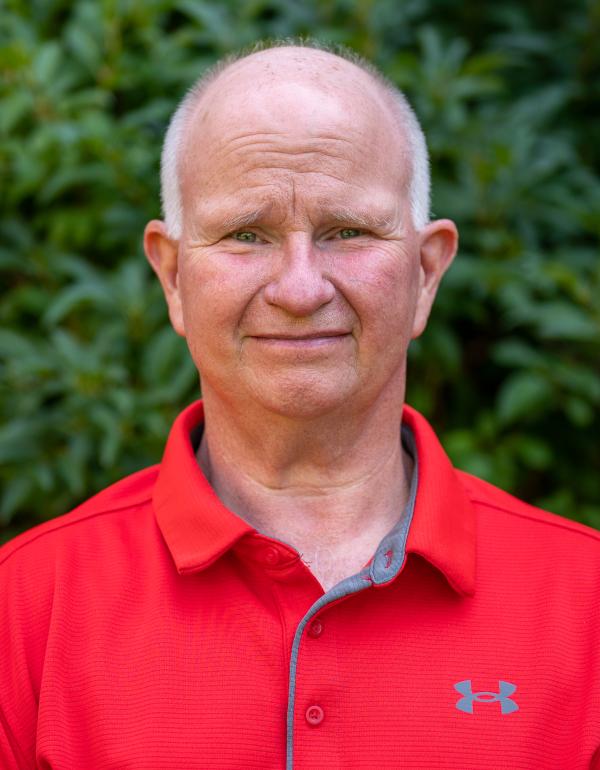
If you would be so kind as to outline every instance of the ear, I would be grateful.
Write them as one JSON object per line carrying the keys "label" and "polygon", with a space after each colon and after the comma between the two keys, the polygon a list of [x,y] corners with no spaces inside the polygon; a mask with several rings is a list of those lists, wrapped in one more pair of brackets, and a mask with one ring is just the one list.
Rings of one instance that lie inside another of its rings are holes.
{"label": "ear", "polygon": [[168,236],[165,223],[159,220],[151,220],[146,226],[144,233],[144,251],[149,262],[161,283],[167,304],[171,323],[175,331],[181,336],[185,336],[182,308],[178,276],[178,261],[179,241],[173,239]]}
{"label": "ear", "polygon": [[415,316],[413,324],[412,339],[416,338],[424,331],[441,279],[452,262],[457,250],[458,242],[458,232],[455,224],[450,220],[443,219],[433,221],[418,232],[419,243],[420,265],[419,288]]}

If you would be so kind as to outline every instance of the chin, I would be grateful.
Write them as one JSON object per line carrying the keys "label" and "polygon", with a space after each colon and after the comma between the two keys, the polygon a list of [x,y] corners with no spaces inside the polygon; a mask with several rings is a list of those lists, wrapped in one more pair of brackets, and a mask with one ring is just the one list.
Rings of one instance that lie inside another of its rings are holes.
{"label": "chin", "polygon": [[322,380],[318,382],[305,380],[298,378],[295,382],[288,380],[281,382],[276,382],[272,380],[253,390],[253,396],[261,405],[265,409],[275,414],[292,419],[317,419],[333,413],[347,404],[352,396],[352,388],[348,388],[348,383],[329,383]]}

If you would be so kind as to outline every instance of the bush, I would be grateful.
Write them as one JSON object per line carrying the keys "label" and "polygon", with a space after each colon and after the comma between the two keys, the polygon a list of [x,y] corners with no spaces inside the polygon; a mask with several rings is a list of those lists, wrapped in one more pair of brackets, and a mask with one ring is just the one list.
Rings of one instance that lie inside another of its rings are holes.
{"label": "bush", "polygon": [[65,511],[113,480],[159,459],[171,420],[197,393],[197,377],[182,341],[169,329],[158,282],[151,276],[140,248],[144,222],[158,214],[158,157],[169,115],[191,81],[216,58],[260,38],[307,34],[348,45],[375,61],[407,93],[422,120],[430,145],[434,178],[434,214],[455,219],[461,232],[460,256],[444,282],[427,333],[411,348],[408,400],[432,419],[455,463],[534,503],[600,528],[600,302],[600,183],[597,172],[600,149],[600,63],[598,7],[580,0],[554,8],[551,20],[542,2],[490,4],[436,0],[246,0],[208,1],[124,0],[10,0],[0,20],[1,47],[0,165],[4,181],[0,228],[0,269],[5,290],[0,305],[1,484],[0,521],[2,539]]}

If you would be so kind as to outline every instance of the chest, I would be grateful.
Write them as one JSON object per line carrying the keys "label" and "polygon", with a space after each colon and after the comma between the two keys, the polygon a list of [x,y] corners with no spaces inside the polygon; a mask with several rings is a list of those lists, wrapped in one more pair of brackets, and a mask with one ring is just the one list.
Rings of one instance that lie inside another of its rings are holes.
{"label": "chest", "polygon": [[117,766],[123,770],[162,770],[247,768],[308,770],[316,767],[366,770],[375,767],[462,770],[466,767],[518,768],[522,770],[587,769],[600,731],[594,679],[586,674],[586,630],[575,617],[559,626],[551,615],[533,620],[532,608],[549,597],[526,595],[521,605],[503,606],[501,592],[484,607],[478,599],[456,596],[442,579],[415,562],[388,587],[368,587],[354,594],[324,602],[304,564],[274,565],[266,572],[246,573],[242,583],[234,569],[206,570],[183,597],[161,586],[161,601],[150,606],[130,595],[125,613],[107,598],[101,612],[57,615],[47,647],[38,721],[38,760],[48,769]]}
{"label": "chest", "polygon": [[302,561],[319,582],[324,591],[328,591],[343,580],[359,572],[368,561],[373,549],[369,543],[364,546],[347,549],[334,549],[326,547],[315,548],[310,546],[301,551]]}

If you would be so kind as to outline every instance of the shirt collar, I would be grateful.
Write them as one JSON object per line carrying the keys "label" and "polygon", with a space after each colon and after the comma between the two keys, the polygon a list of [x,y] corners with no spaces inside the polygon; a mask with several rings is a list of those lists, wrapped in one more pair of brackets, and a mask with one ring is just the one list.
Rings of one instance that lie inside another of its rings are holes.
{"label": "shirt collar", "polygon": [[[204,422],[203,402],[197,401],[182,412],[175,421],[169,435],[153,494],[153,502],[157,522],[179,573],[184,574],[201,570],[216,560],[246,535],[255,532],[254,528],[224,506],[214,492],[197,462],[191,434]],[[454,590],[467,595],[474,593],[475,575],[475,513],[456,472],[427,421],[412,408],[404,406],[403,420],[414,436],[419,468],[418,485],[412,520],[408,535],[406,551],[420,555],[443,573]]]}
{"label": "shirt collar", "polygon": [[476,525],[476,512],[456,470],[452,465],[432,428],[424,417],[406,404],[403,413],[403,423],[410,428],[414,436],[419,466],[419,478],[412,523],[408,535],[406,550],[410,553],[419,554],[440,570],[454,589],[465,595],[473,595],[475,588]]}
{"label": "shirt collar", "polygon": [[175,420],[169,435],[153,494],[153,502],[157,522],[180,574],[198,571],[211,564],[245,535],[255,530],[250,525],[223,505],[213,490],[197,462],[191,436],[193,430],[203,423],[204,413],[202,401],[197,401],[184,410]]}

